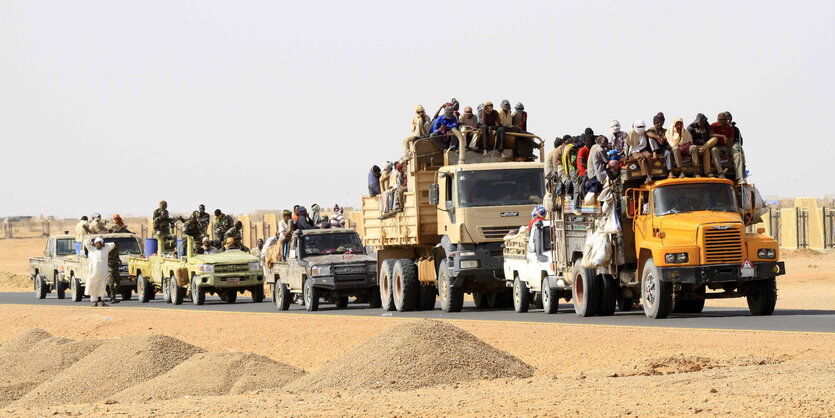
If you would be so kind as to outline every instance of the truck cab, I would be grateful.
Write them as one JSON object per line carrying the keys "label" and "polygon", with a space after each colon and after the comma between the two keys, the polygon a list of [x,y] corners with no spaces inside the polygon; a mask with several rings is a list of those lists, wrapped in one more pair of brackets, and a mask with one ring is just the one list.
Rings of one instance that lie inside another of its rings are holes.
{"label": "truck cab", "polygon": [[[127,274],[128,260],[132,257],[142,256],[144,252],[139,239],[134,233],[106,233],[104,234],[91,234],[84,237],[87,241],[102,237],[105,243],[117,243],[119,247],[119,256],[121,264],[119,269],[120,275],[118,282],[118,289],[115,290],[123,300],[130,300],[132,292],[136,285],[134,278]],[[84,291],[89,272],[89,264],[86,249],[82,248],[81,254],[65,257],[62,267],[62,277],[73,293],[73,301],[79,302],[83,299]]]}
{"label": "truck cab", "polygon": [[299,230],[292,236],[286,260],[275,263],[271,268],[267,281],[270,285],[277,308],[281,311],[287,311],[294,296],[300,294],[308,311],[317,311],[321,299],[336,304],[337,309],[347,307],[349,297],[354,296],[361,300],[367,300],[372,308],[379,307],[380,298],[376,280],[376,259],[367,254],[356,230],[344,228]]}
{"label": "truck cab", "polygon": [[33,282],[36,298],[43,299],[55,289],[58,299],[64,299],[67,286],[67,282],[62,270],[64,258],[71,257],[76,255],[75,244],[75,237],[68,234],[54,235],[48,237],[45,248],[41,257],[33,257],[29,259],[29,274]]}

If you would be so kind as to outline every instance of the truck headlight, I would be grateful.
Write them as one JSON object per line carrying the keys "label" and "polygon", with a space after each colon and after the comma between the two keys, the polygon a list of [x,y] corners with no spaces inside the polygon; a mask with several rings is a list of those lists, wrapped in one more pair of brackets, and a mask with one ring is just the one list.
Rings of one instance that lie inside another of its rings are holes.
{"label": "truck headlight", "polygon": [[249,264],[249,270],[252,271],[259,271],[261,270],[259,262],[252,262],[250,263]]}
{"label": "truck headlight", "polygon": [[214,265],[212,264],[199,264],[196,269],[198,273],[214,273]]}
{"label": "truck headlight", "polygon": [[765,259],[772,259],[776,258],[776,251],[773,249],[760,249],[757,254],[758,258]]}
{"label": "truck headlight", "polygon": [[479,264],[480,264],[478,260],[461,260],[460,263],[460,268],[463,269],[472,269],[479,268]]}
{"label": "truck headlight", "polygon": [[313,266],[311,269],[311,274],[314,276],[327,276],[331,275],[331,266],[329,265],[316,265],[318,266]]}
{"label": "truck headlight", "polygon": [[665,253],[665,259],[666,263],[671,264],[682,263],[686,263],[689,261],[689,257],[688,253]]}

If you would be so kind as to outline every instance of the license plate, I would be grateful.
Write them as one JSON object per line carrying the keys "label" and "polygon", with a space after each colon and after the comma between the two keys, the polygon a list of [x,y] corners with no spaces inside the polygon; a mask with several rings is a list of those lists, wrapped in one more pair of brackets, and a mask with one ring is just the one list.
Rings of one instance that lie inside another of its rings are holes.
{"label": "license plate", "polygon": [[227,279],[227,284],[232,285],[239,285],[240,283],[240,279],[238,278],[231,278]]}

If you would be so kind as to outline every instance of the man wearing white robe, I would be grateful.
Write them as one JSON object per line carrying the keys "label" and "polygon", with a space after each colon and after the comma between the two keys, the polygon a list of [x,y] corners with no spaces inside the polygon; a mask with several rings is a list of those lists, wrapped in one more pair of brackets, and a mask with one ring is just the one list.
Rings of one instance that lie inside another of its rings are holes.
{"label": "man wearing white robe", "polygon": [[108,255],[115,248],[115,243],[104,243],[102,238],[98,237],[91,241],[85,241],[85,247],[88,251],[89,273],[85,289],[85,295],[88,295],[94,306],[98,306],[99,300],[103,306],[108,306],[102,298],[107,297],[106,288],[108,281],[109,270],[108,263]]}

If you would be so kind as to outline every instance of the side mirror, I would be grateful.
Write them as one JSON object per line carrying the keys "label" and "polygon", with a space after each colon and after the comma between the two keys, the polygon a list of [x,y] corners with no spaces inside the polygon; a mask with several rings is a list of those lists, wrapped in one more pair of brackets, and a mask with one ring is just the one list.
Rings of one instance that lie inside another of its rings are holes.
{"label": "side mirror", "polygon": [[437,206],[439,203],[439,185],[437,184],[431,184],[429,187],[429,203],[434,206]]}

